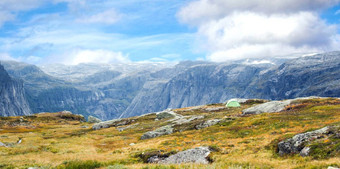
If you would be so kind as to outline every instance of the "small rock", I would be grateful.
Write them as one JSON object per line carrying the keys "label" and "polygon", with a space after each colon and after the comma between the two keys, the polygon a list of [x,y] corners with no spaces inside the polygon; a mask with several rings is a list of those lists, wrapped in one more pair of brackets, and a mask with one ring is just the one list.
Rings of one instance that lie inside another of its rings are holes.
{"label": "small rock", "polygon": [[206,128],[214,125],[219,123],[221,120],[219,119],[211,119],[213,120],[209,120],[195,126],[195,128],[199,130],[200,129]]}
{"label": "small rock", "polygon": [[142,140],[147,139],[158,137],[164,135],[172,134],[174,129],[173,129],[171,125],[166,125],[168,126],[164,126],[157,129],[153,131],[146,132],[141,138]]}
{"label": "small rock", "polygon": [[17,140],[17,144],[21,144],[22,142],[22,138],[19,138],[18,142]]}
{"label": "small rock", "polygon": [[331,166],[330,166],[326,169],[340,169],[340,168]]}
{"label": "small rock", "polygon": [[0,147],[7,147],[7,145],[1,142],[0,143]]}
{"label": "small rock", "polygon": [[28,167],[28,169],[39,169],[39,167]]}
{"label": "small rock", "polygon": [[88,122],[91,123],[98,123],[103,121],[95,117],[90,115],[89,117],[88,115]]}
{"label": "small rock", "polygon": [[226,107],[222,106],[224,107],[211,107],[204,109],[205,111],[210,112],[220,111],[221,110],[226,109]]}
{"label": "small rock", "polygon": [[139,124],[140,123],[136,123],[125,127],[117,127],[117,129],[120,133],[121,132],[125,130],[131,128],[133,128]]}
{"label": "small rock", "polygon": [[72,114],[72,112],[64,110],[64,111],[61,112],[61,114]]}
{"label": "small rock", "polygon": [[85,126],[81,126],[81,128],[88,128],[88,126],[84,125]]}
{"label": "small rock", "polygon": [[310,151],[310,147],[305,147],[300,151],[300,155],[303,157],[309,156]]}
{"label": "small rock", "polygon": [[209,162],[209,161],[208,157],[211,152],[208,147],[199,147],[197,148],[191,149],[177,153],[177,154],[172,155],[165,159],[158,162],[158,163],[163,164],[174,164],[191,163],[208,164]]}
{"label": "small rock", "polygon": [[157,156],[154,156],[150,157],[147,161],[147,163],[156,163],[154,164],[159,163],[163,160],[165,159],[162,157],[160,157],[156,155]]}
{"label": "small rock", "polygon": [[135,143],[131,143],[128,145],[133,146],[135,145]]}

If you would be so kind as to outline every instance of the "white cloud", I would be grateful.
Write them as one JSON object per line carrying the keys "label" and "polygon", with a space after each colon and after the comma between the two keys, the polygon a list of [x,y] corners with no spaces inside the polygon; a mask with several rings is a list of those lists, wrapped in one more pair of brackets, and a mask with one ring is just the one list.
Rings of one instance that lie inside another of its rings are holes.
{"label": "white cloud", "polygon": [[330,25],[320,18],[317,11],[327,8],[340,2],[340,0],[273,0],[269,1],[263,0],[255,0],[251,1],[245,0],[198,0],[190,3],[179,11],[178,16],[181,21],[187,24],[198,27],[197,36],[200,41],[200,48],[204,49],[209,53],[207,58],[212,61],[224,61],[232,59],[240,59],[244,58],[287,55],[293,53],[315,52],[333,50],[339,49],[340,43],[336,25]]}
{"label": "white cloud", "polygon": [[86,6],[87,2],[87,0],[53,0],[54,3],[67,3],[68,7],[68,8],[71,12],[78,13],[82,12],[82,8]]}
{"label": "white cloud", "polygon": [[185,23],[192,24],[197,24],[205,22],[214,19],[218,19],[223,18],[231,13],[245,11],[265,14],[282,13],[286,14],[299,12],[302,11],[316,11],[324,9],[332,6],[338,4],[340,0],[197,0],[193,1],[179,11],[178,15],[181,21]]}
{"label": "white cloud", "polygon": [[335,13],[335,15],[339,15],[340,14],[340,10],[337,10]]}
{"label": "white cloud", "polygon": [[82,18],[76,20],[77,22],[84,23],[96,23],[109,24],[113,24],[120,20],[120,18],[123,16],[117,12],[113,9],[110,9],[103,12],[98,13],[91,16],[82,17]]}
{"label": "white cloud", "polygon": [[41,5],[41,4],[45,3],[45,0],[1,0],[0,3],[0,27],[6,22],[14,20],[18,12],[23,11],[25,11],[33,9]]}
{"label": "white cloud", "polygon": [[131,62],[129,58],[121,53],[122,52],[114,52],[106,50],[92,50],[84,49],[86,50],[78,49],[67,53],[63,55],[47,57],[45,61],[42,62],[45,63],[60,63],[68,65],[76,65],[82,63],[127,63]]}
{"label": "white cloud", "polygon": [[250,65],[266,64],[271,64],[275,65],[276,64],[268,60],[259,60],[249,61],[249,59],[248,59],[244,62],[243,63],[243,64]]}
{"label": "white cloud", "polygon": [[7,53],[0,53],[0,60],[15,60],[13,61],[18,60],[12,57]]}
{"label": "white cloud", "polygon": [[2,26],[5,22],[10,21],[15,19],[15,16],[12,14],[8,12],[4,11],[0,11],[0,27],[2,27]]}

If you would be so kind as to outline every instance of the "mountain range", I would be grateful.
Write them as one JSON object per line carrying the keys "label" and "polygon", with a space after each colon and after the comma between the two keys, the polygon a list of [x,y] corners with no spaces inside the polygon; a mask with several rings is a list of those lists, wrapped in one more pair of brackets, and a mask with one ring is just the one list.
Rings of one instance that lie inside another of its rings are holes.
{"label": "mountain range", "polygon": [[81,114],[85,116],[91,115],[104,120],[141,115],[146,113],[159,111],[169,108],[176,108],[223,102],[231,98],[258,98],[274,100],[292,98],[315,95],[319,96],[340,97],[340,52],[330,52],[326,53],[291,58],[251,59],[219,63],[203,61],[185,61],[177,63],[138,63],[116,64],[82,64],[71,66],[57,64],[43,66],[39,66],[13,61],[0,61],[4,68],[0,67],[1,75],[1,95],[0,116],[24,115],[42,112],[53,112],[68,110],[76,114]]}

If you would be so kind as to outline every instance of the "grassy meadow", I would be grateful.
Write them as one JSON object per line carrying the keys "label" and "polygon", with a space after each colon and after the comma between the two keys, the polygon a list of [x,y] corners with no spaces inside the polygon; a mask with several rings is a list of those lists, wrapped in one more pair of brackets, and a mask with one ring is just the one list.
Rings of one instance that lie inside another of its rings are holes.
{"label": "grassy meadow", "polygon": [[[213,112],[208,112],[203,109],[187,110],[191,108],[174,109],[176,113],[188,116],[193,115],[203,115],[205,119],[199,119],[180,126],[175,126],[175,133],[142,141],[140,137],[146,132],[168,124],[168,119],[155,121],[156,115],[152,114],[139,117],[131,117],[134,121],[131,127],[119,132],[116,127],[97,130],[92,130],[92,124],[79,121],[79,117],[75,115],[61,116],[57,113],[46,113],[23,117],[0,117],[0,142],[13,145],[9,147],[0,147],[0,168],[23,168],[34,167],[63,169],[80,168],[107,168],[112,169],[133,168],[156,169],[189,168],[202,169],[225,168],[280,168],[284,169],[293,168],[326,168],[331,165],[340,167],[340,139],[323,139],[314,145],[319,152],[307,157],[302,157],[298,154],[294,154],[280,157],[277,153],[277,143],[296,134],[321,128],[330,125],[340,125],[340,100],[333,98],[298,100],[281,112],[242,116],[241,111],[257,103],[242,104],[240,108],[227,108]],[[207,165],[197,164],[163,165],[145,163],[146,155],[151,152],[174,153],[200,146],[210,146],[217,150],[209,155],[213,162]],[[221,123],[197,131],[194,126],[203,120],[214,119],[223,119]],[[211,104],[204,107],[220,107],[224,104]],[[21,144],[16,144],[19,138],[23,139]]]}

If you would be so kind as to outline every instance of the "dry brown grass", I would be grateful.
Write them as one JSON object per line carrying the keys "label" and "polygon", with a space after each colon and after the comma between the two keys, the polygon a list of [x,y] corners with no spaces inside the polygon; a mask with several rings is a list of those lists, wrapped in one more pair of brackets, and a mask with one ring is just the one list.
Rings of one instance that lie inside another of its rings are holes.
{"label": "dry brown grass", "polygon": [[[334,157],[322,160],[316,160],[309,157],[304,158],[297,155],[285,157],[279,157],[270,147],[279,140],[306,131],[323,127],[331,124],[340,123],[340,101],[333,99],[314,99],[309,101],[298,102],[283,112],[241,117],[239,112],[252,105],[244,105],[240,108],[233,108],[211,113],[200,110],[188,111],[182,109],[174,110],[183,115],[205,115],[205,120],[216,118],[233,119],[214,126],[200,130],[190,130],[176,133],[169,135],[147,140],[139,140],[143,133],[154,129],[162,125],[167,124],[166,120],[154,121],[155,115],[145,116],[141,118],[133,117],[138,125],[120,132],[115,128],[110,128],[94,131],[90,130],[91,124],[84,123],[74,120],[56,118],[55,114],[48,114],[38,115],[34,118],[24,118],[28,122],[15,126],[9,125],[8,121],[16,122],[20,117],[1,118],[0,142],[15,143],[19,137],[24,138],[22,143],[8,148],[0,147],[0,167],[10,166],[17,167],[38,166],[55,167],[66,161],[79,161],[94,160],[100,162],[103,168],[119,162],[129,168],[160,168],[161,166],[152,164],[145,164],[133,155],[152,149],[163,150],[164,152],[179,151],[200,146],[215,146],[221,150],[212,154],[215,163],[207,165],[188,164],[163,166],[165,168],[248,168],[322,168],[332,164],[340,165],[340,157]],[[208,108],[221,105],[210,105]],[[89,129],[80,128],[85,125]],[[131,147],[129,143],[136,143]]]}

